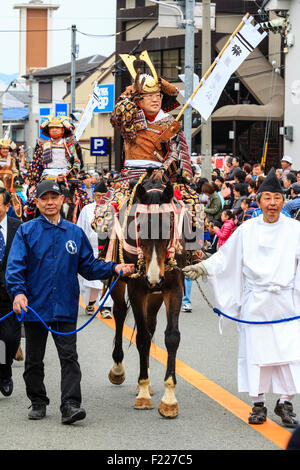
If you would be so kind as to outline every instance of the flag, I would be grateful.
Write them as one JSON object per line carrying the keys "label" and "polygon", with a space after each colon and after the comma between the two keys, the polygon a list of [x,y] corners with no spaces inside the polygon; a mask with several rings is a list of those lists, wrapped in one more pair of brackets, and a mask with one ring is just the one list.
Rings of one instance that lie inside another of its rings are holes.
{"label": "flag", "polygon": [[79,141],[80,138],[90,121],[91,121],[95,108],[99,105],[100,101],[100,91],[99,89],[96,85],[93,90],[92,94],[90,94],[89,100],[80,118],[77,126],[74,132],[76,140]]}
{"label": "flag", "polygon": [[245,23],[242,27],[236,34],[231,36],[229,44],[224,51],[216,60],[216,64],[206,79],[202,78],[200,88],[190,102],[191,106],[197,110],[206,121],[209,118],[218,102],[222,92],[231,76],[254,50],[267,34],[266,32],[259,32],[260,24],[252,25],[253,16],[248,18],[243,18]]}
{"label": "flag", "polygon": [[11,130],[11,125],[10,123],[6,130],[5,134],[3,138],[4,141],[7,141],[9,139]]}

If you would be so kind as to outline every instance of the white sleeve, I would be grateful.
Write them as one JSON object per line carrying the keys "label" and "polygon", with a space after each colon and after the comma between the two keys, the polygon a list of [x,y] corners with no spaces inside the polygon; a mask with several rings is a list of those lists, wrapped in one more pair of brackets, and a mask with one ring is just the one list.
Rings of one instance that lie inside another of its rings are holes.
{"label": "white sleeve", "polygon": [[230,316],[237,317],[240,315],[240,310],[242,303],[243,281],[243,233],[241,225],[230,237],[220,249],[208,259],[202,262],[208,273],[208,285],[215,299],[215,307]]}

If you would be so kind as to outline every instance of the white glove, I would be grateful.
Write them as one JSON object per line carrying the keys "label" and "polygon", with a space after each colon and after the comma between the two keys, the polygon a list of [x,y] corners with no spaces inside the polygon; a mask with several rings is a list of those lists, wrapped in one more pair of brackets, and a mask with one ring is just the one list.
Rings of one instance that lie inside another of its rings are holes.
{"label": "white glove", "polygon": [[202,276],[206,276],[209,274],[208,273],[202,262],[199,263],[191,266],[188,266],[182,269],[183,272],[185,276],[186,276],[192,280],[196,280],[198,277]]}

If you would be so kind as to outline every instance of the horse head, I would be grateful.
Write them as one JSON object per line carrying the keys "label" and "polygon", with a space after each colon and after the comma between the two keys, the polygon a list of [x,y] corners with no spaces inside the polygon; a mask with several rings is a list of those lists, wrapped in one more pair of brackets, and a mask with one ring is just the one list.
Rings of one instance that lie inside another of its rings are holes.
{"label": "horse head", "polygon": [[135,196],[136,210],[137,244],[142,251],[145,263],[145,270],[146,282],[151,289],[158,289],[162,286],[165,275],[165,264],[168,257],[168,252],[173,234],[174,219],[175,215],[171,205],[173,198],[173,188],[170,183],[164,184],[147,177],[137,188]]}

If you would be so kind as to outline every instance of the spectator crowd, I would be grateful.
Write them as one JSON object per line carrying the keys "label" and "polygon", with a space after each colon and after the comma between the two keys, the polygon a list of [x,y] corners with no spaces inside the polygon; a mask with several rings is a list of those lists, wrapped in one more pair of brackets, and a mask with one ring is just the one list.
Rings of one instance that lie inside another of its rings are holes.
{"label": "spectator crowd", "polygon": [[[195,188],[200,195],[201,201],[205,206],[205,213],[204,254],[206,258],[216,252],[228,239],[237,227],[253,217],[257,216],[261,213],[256,196],[265,177],[265,171],[261,163],[251,165],[247,163],[241,164],[237,157],[227,157],[223,171],[214,167],[210,179],[198,177],[194,179]],[[285,201],[282,213],[287,216],[300,220],[300,171],[294,170],[292,166],[293,162],[291,157],[285,155],[281,161],[281,168],[276,169],[276,175],[279,180],[284,192]]]}
{"label": "spectator crowd", "polygon": [[[262,213],[257,200],[257,193],[266,176],[265,168],[259,163],[252,164],[247,163],[241,164],[239,157],[226,157],[223,170],[213,168],[210,179],[201,177],[200,172],[195,172],[192,185],[199,195],[201,201],[205,208],[203,259],[206,259],[219,250],[226,242],[233,233],[237,227]],[[281,168],[276,169],[276,175],[283,189],[285,202],[282,212],[285,216],[300,220],[300,171],[293,170],[293,162],[291,156],[284,156],[281,160]],[[185,277],[185,292],[182,303],[182,310],[187,313],[192,311],[191,293],[192,287],[192,281]]]}

